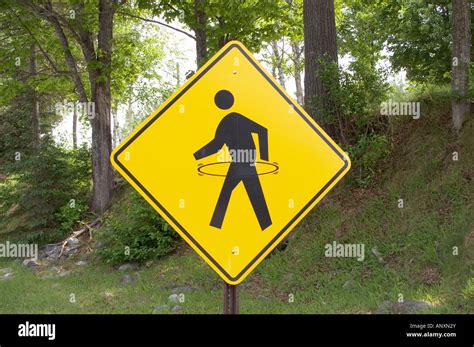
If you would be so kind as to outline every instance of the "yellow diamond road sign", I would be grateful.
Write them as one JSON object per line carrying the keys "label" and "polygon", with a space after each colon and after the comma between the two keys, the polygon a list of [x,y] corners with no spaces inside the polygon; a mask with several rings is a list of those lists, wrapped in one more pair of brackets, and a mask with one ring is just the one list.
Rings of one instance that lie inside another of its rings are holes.
{"label": "yellow diamond road sign", "polygon": [[236,284],[241,282],[350,169],[350,159],[337,145],[284,90],[241,43],[233,41],[227,44],[164,103],[129,135],[113,152],[111,158],[113,165],[125,178],[227,283]]}

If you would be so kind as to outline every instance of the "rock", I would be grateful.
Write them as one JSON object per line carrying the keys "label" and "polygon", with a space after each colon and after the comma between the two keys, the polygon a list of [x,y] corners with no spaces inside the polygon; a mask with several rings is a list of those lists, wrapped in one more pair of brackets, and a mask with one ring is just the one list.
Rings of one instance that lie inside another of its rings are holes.
{"label": "rock", "polygon": [[109,299],[114,297],[115,296],[112,292],[106,291],[104,294],[105,297]]}
{"label": "rock", "polygon": [[151,267],[153,265],[153,261],[149,260],[151,261],[147,261],[145,265],[147,267]]}
{"label": "rock", "polygon": [[40,266],[39,265],[35,260],[31,259],[26,259],[23,261],[23,265],[29,268],[36,269]]}
{"label": "rock", "polygon": [[382,255],[375,246],[371,250],[372,254],[376,257],[381,264],[385,264],[385,260],[383,259]]}
{"label": "rock", "polygon": [[395,313],[408,314],[412,314],[424,309],[432,307],[431,303],[423,301],[417,300],[406,300],[402,302],[398,302],[393,305],[393,309]]}
{"label": "rock", "polygon": [[55,279],[57,277],[49,273],[45,272],[40,272],[39,274],[38,272],[38,277],[43,280]]}
{"label": "rock", "polygon": [[13,279],[13,273],[9,272],[10,273],[6,273],[2,276],[0,276],[0,281],[5,281]]}
{"label": "rock", "polygon": [[79,245],[80,241],[76,238],[72,237],[74,238],[69,238],[67,241],[67,246],[73,247],[77,247]]}
{"label": "rock", "polygon": [[190,293],[195,291],[195,289],[191,287],[187,286],[183,286],[181,287],[176,287],[172,289],[172,294]]}
{"label": "rock", "polygon": [[177,294],[173,294],[169,296],[168,299],[169,302],[176,303],[179,301],[179,295]]}
{"label": "rock", "polygon": [[0,269],[0,273],[6,274],[11,273],[14,271],[10,268],[2,268],[4,269]]}
{"label": "rock", "polygon": [[270,252],[269,257],[273,256],[279,252],[282,252],[286,250],[288,246],[288,240],[286,239],[284,239]]}
{"label": "rock", "polygon": [[56,267],[57,266],[53,266],[49,268],[48,271],[52,273],[59,273],[61,271],[60,268]]}
{"label": "rock", "polygon": [[63,271],[58,274],[59,277],[63,277],[67,276],[71,274],[71,271],[65,270],[67,271]]}
{"label": "rock", "polygon": [[43,258],[56,259],[59,255],[61,251],[62,247],[61,245],[53,244],[49,244],[42,247],[39,252],[39,258]]}
{"label": "rock", "polygon": [[123,276],[120,279],[120,283],[123,284],[130,284],[135,282],[135,280],[131,275],[127,274]]}
{"label": "rock", "polygon": [[286,239],[284,239],[277,245],[276,249],[280,250],[278,251],[283,251],[288,247],[288,243],[289,243],[288,239],[284,238]]}
{"label": "rock", "polygon": [[176,282],[172,281],[171,282],[163,286],[164,289],[170,290],[176,287],[177,286],[179,285]]}
{"label": "rock", "polygon": [[139,266],[135,263],[126,263],[121,265],[120,265],[118,269],[119,271],[123,271],[136,270],[138,267]]}
{"label": "rock", "polygon": [[40,250],[46,253],[51,253],[55,251],[57,248],[60,252],[60,246],[56,244],[48,244],[46,245],[42,246]]}
{"label": "rock", "polygon": [[342,287],[344,288],[342,289],[350,289],[354,287],[355,286],[355,282],[353,280],[349,280],[345,282]]}
{"label": "rock", "polygon": [[382,303],[376,310],[374,313],[377,314],[384,314],[389,313],[392,311],[393,305],[391,301],[386,300],[382,302]]}
{"label": "rock", "polygon": [[171,308],[171,312],[174,313],[181,313],[183,310],[182,306],[178,305],[175,305],[177,306],[174,306]]}
{"label": "rock", "polygon": [[78,266],[86,266],[87,264],[87,262],[85,261],[81,261],[83,260],[76,262],[75,265]]}
{"label": "rock", "polygon": [[155,307],[152,313],[155,314],[160,314],[164,312],[169,310],[169,306],[167,305],[160,305],[162,306]]}
{"label": "rock", "polygon": [[77,247],[66,247],[64,250],[63,255],[64,255],[68,257],[74,254],[78,251]]}

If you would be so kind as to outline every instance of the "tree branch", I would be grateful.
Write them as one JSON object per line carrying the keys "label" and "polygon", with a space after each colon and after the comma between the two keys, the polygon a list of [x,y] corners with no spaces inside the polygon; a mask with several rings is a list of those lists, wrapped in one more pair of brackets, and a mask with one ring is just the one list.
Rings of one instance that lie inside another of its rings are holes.
{"label": "tree branch", "polygon": [[50,1],[46,3],[50,8],[45,8],[41,6],[35,4],[26,0],[19,0],[23,5],[32,9],[44,19],[52,24],[63,49],[64,56],[72,77],[74,83],[79,94],[80,100],[82,102],[87,102],[88,100],[87,94],[78,71],[76,61],[71,51],[70,47],[69,42],[58,19],[52,12],[52,6]]}
{"label": "tree branch", "polygon": [[142,20],[146,22],[148,22],[158,24],[176,31],[181,33],[195,40],[196,40],[196,37],[189,33],[181,29],[172,26],[163,22],[151,19],[146,18],[136,15],[122,11],[117,11],[117,13],[122,15],[125,16]]}
{"label": "tree branch", "polygon": [[29,29],[27,25],[25,25],[21,18],[13,9],[9,8],[10,12],[17,18],[20,24],[25,30],[33,40],[46,59],[49,63],[51,67],[56,73],[61,74],[66,74],[70,75],[70,72],[68,71],[59,70],[55,63],[49,55],[42,47],[38,40],[31,30]]}

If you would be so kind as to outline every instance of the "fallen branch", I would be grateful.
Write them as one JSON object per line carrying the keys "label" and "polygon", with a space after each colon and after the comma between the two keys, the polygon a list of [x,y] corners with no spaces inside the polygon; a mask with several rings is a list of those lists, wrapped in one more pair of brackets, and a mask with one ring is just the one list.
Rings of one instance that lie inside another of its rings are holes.
{"label": "fallen branch", "polygon": [[89,238],[91,241],[92,237],[92,229],[102,223],[102,221],[101,217],[98,217],[89,224],[85,223],[83,227],[82,228],[78,230],[73,232],[72,235],[67,238],[63,241],[56,244],[62,244],[61,250],[58,257],[59,258],[61,257],[67,244],[70,239],[79,237],[81,235],[87,231],[89,232]]}

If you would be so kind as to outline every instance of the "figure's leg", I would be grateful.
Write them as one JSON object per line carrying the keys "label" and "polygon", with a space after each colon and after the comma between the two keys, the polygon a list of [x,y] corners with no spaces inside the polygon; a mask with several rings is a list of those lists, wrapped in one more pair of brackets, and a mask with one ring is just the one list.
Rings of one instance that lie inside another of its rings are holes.
{"label": "figure's leg", "polygon": [[230,169],[225,180],[218,199],[212,218],[210,224],[212,226],[220,229],[222,226],[224,217],[228,206],[232,191],[237,185],[241,180],[233,175],[232,174]]}
{"label": "figure's leg", "polygon": [[254,176],[250,176],[243,178],[243,182],[257,218],[261,228],[263,230],[272,224],[271,218],[267,207],[265,199],[259,179],[256,173]]}

